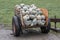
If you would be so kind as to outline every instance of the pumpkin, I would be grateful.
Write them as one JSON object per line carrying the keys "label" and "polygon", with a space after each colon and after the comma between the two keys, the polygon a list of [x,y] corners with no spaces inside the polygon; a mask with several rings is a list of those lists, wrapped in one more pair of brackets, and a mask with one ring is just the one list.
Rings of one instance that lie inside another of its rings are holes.
{"label": "pumpkin", "polygon": [[37,24],[40,25],[44,25],[45,23],[45,15],[44,15],[42,10],[41,9],[36,7],[34,4],[30,5],[26,5],[22,3],[22,4],[14,6],[16,7],[16,10],[20,11],[21,10],[23,17],[24,24],[28,26],[33,26]]}
{"label": "pumpkin", "polygon": [[45,16],[43,15],[41,15],[41,19],[45,19]]}
{"label": "pumpkin", "polygon": [[41,19],[41,15],[37,15],[37,19],[40,20]]}

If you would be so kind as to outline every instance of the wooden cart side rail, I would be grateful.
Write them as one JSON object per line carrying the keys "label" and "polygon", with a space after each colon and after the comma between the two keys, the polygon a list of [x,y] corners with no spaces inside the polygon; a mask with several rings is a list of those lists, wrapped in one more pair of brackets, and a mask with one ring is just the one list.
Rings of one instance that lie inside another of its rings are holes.
{"label": "wooden cart side rail", "polygon": [[60,18],[55,18],[57,19],[53,18],[50,18],[51,22],[60,22]]}
{"label": "wooden cart side rail", "polygon": [[56,25],[57,22],[60,22],[60,18],[56,18],[56,15],[55,18],[50,18],[50,21],[55,23],[55,27],[54,25],[55,29],[57,28]]}
{"label": "wooden cart side rail", "polygon": [[23,28],[25,26],[23,20],[23,18],[21,10],[20,11],[20,18],[22,26]]}
{"label": "wooden cart side rail", "polygon": [[51,31],[52,30],[56,32],[60,32],[60,29],[57,29],[56,24],[58,22],[60,22],[60,18],[56,18],[56,15],[55,18],[50,18],[51,22],[54,22],[55,24],[54,28],[51,27]]}

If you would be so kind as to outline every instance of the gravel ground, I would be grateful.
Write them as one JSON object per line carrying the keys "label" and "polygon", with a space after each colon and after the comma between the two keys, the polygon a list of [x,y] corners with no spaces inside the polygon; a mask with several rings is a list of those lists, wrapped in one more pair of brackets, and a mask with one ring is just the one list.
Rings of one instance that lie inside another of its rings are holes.
{"label": "gravel ground", "polygon": [[44,34],[38,32],[28,33],[30,32],[26,33],[25,33],[19,37],[13,37],[15,36],[11,35],[12,31],[11,30],[7,30],[1,29],[0,32],[0,40],[60,40],[60,35],[58,34],[57,36],[57,32],[55,35],[54,33]]}
{"label": "gravel ground", "polygon": [[12,31],[11,30],[7,30],[4,28],[0,26],[0,40],[60,40],[60,33],[53,32],[53,31],[47,34],[43,34],[39,31],[22,31],[24,32],[23,35],[22,35],[18,37],[13,37],[15,36],[11,35]]}

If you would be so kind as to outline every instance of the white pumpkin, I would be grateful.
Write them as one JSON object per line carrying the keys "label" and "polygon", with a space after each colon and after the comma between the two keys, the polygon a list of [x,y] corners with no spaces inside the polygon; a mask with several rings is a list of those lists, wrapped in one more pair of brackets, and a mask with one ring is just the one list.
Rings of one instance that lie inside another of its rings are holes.
{"label": "white pumpkin", "polygon": [[43,24],[44,23],[47,22],[45,20],[41,20]]}
{"label": "white pumpkin", "polygon": [[35,24],[31,23],[31,27],[32,26]]}
{"label": "white pumpkin", "polygon": [[27,6],[24,6],[23,8],[25,11],[28,10]]}
{"label": "white pumpkin", "polygon": [[39,8],[37,9],[36,10],[38,15],[41,15],[42,13],[42,12]]}
{"label": "white pumpkin", "polygon": [[37,23],[37,19],[35,17],[33,20],[33,24],[36,25]]}
{"label": "white pumpkin", "polygon": [[32,12],[32,8],[29,8],[28,11],[31,12]]}
{"label": "white pumpkin", "polygon": [[41,15],[41,19],[45,19],[45,16],[43,15]]}
{"label": "white pumpkin", "polygon": [[38,8],[33,4],[30,6],[34,9]]}
{"label": "white pumpkin", "polygon": [[45,24],[45,20],[41,20],[41,25],[44,25]]}
{"label": "white pumpkin", "polygon": [[37,24],[37,19],[35,17],[32,21],[31,26],[33,26]]}
{"label": "white pumpkin", "polygon": [[24,21],[25,25],[27,26],[31,25],[32,22],[30,21]]}
{"label": "white pumpkin", "polygon": [[29,14],[29,11],[26,11],[26,14]]}
{"label": "white pumpkin", "polygon": [[37,20],[38,25],[41,25],[41,20]]}
{"label": "white pumpkin", "polygon": [[35,17],[35,15],[29,15],[30,18],[34,19]]}
{"label": "white pumpkin", "polygon": [[19,5],[21,5],[22,6],[26,4],[23,3]]}
{"label": "white pumpkin", "polygon": [[30,6],[28,5],[26,5],[29,10]]}
{"label": "white pumpkin", "polygon": [[46,23],[42,23],[41,21],[41,25],[44,25]]}
{"label": "white pumpkin", "polygon": [[30,11],[26,11],[22,10],[22,14],[23,16],[27,14],[28,16],[29,12]]}
{"label": "white pumpkin", "polygon": [[20,4],[21,8],[23,8],[25,4],[21,3],[23,4]]}
{"label": "white pumpkin", "polygon": [[23,16],[24,21],[25,20],[28,20],[29,19],[29,15],[27,15]]}
{"label": "white pumpkin", "polygon": [[35,16],[36,12],[35,10],[34,10],[32,10],[32,14],[34,14]]}
{"label": "white pumpkin", "polygon": [[37,19],[40,20],[41,19],[41,15],[37,15]]}
{"label": "white pumpkin", "polygon": [[22,14],[23,16],[26,15],[25,11],[22,11]]}
{"label": "white pumpkin", "polygon": [[42,20],[38,20],[37,23],[40,25],[44,25],[45,23],[44,19],[42,22]]}
{"label": "white pumpkin", "polygon": [[40,9],[38,8],[35,10],[40,11]]}

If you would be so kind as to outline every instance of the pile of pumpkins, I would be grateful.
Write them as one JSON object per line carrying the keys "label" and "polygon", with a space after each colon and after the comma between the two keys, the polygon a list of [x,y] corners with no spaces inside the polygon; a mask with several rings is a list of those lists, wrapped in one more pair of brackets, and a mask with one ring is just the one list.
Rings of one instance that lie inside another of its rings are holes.
{"label": "pile of pumpkins", "polygon": [[21,12],[23,17],[24,24],[27,26],[33,26],[38,24],[39,25],[44,25],[45,23],[45,17],[39,7],[38,9],[34,4],[30,5],[20,4],[21,5],[16,5],[17,9],[20,9]]}

